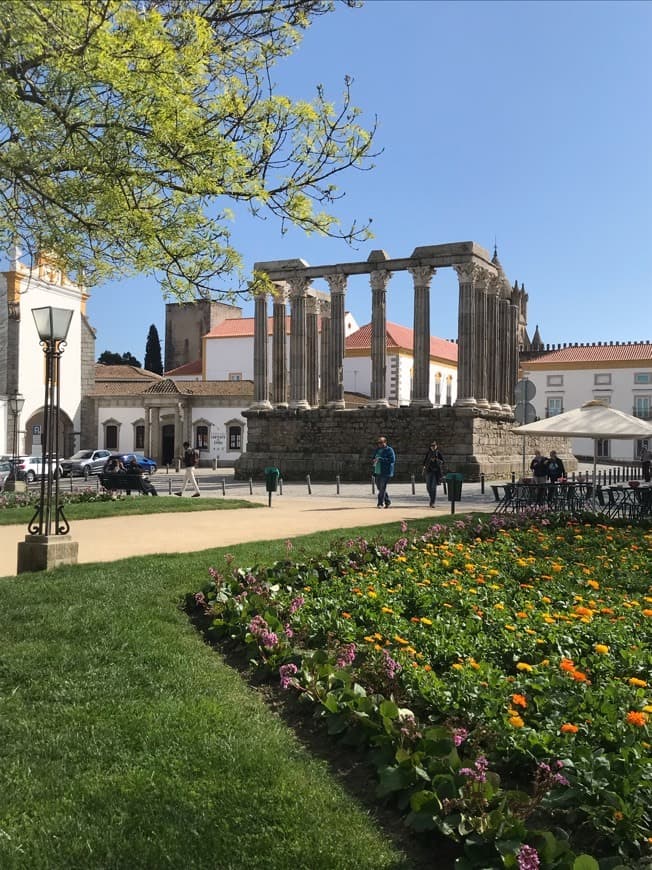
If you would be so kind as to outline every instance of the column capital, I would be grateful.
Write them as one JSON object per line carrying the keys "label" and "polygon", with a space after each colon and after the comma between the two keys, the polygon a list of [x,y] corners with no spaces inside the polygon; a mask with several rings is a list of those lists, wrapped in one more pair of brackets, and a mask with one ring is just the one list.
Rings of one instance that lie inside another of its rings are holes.
{"label": "column capital", "polygon": [[310,280],[308,277],[301,275],[291,276],[288,282],[290,290],[290,297],[305,297],[310,286]]}
{"label": "column capital", "polygon": [[385,290],[391,278],[392,274],[390,271],[381,269],[370,272],[370,283],[373,291],[378,291]]}
{"label": "column capital", "polygon": [[318,315],[320,310],[320,300],[315,296],[308,294],[306,297],[306,314],[311,315]]}
{"label": "column capital", "polygon": [[319,299],[317,300],[318,306],[318,313],[324,318],[331,318],[331,304],[330,300]]}
{"label": "column capital", "polygon": [[476,281],[481,271],[485,271],[476,263],[465,263],[461,264],[455,264],[451,267],[457,272],[460,283],[472,283]]}
{"label": "column capital", "polygon": [[326,276],[326,280],[329,286],[329,289],[332,295],[345,293],[347,288],[347,276],[343,274],[332,274]]}
{"label": "column capital", "polygon": [[429,288],[432,278],[436,273],[437,270],[433,267],[429,266],[411,266],[407,269],[412,276],[415,287]]}

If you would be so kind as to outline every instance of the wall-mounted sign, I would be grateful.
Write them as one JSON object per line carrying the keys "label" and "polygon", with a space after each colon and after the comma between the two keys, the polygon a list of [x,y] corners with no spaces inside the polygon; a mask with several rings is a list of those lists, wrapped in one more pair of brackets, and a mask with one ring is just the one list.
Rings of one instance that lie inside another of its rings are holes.
{"label": "wall-mounted sign", "polygon": [[32,436],[36,436],[41,434],[41,426],[40,424],[36,424],[32,426]]}

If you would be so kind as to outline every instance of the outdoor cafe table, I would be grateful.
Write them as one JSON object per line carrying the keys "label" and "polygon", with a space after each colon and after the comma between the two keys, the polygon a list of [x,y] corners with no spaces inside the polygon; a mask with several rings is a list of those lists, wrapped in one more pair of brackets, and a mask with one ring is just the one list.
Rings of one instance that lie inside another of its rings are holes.
{"label": "outdoor cafe table", "polygon": [[649,483],[636,487],[631,487],[627,485],[616,485],[603,488],[602,493],[602,504],[601,509],[604,514],[610,518],[633,519],[637,520],[644,517],[652,516],[652,487]]}
{"label": "outdoor cafe table", "polygon": [[540,484],[526,481],[497,485],[498,493],[502,488],[503,494],[494,511],[495,513],[516,512],[543,508],[554,511],[574,512],[591,509],[593,488],[591,483],[583,481],[560,481],[553,483]]}

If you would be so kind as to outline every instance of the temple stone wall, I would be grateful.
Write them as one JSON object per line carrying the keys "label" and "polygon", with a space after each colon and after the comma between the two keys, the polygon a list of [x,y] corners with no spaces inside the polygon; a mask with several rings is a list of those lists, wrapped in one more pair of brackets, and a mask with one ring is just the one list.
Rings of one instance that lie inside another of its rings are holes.
{"label": "temple stone wall", "polygon": [[[487,480],[509,480],[512,472],[520,477],[523,463],[523,436],[514,435],[515,424],[512,414],[447,406],[440,408],[389,408],[335,409],[244,411],[248,428],[247,452],[236,462],[236,478],[261,477],[266,466],[278,466],[285,480],[303,479],[309,473],[314,481],[333,480],[338,474],[342,481],[370,480],[372,472],[371,460],[377,436],[383,433],[397,453],[396,479],[406,481],[413,475],[420,478],[423,458],[431,441],[436,439],[446,459],[446,472],[462,472],[465,481],[478,481],[482,472]],[[542,450],[556,449],[570,472],[578,467],[567,439],[558,439]],[[527,467],[535,449],[541,442],[529,437],[525,443]]]}

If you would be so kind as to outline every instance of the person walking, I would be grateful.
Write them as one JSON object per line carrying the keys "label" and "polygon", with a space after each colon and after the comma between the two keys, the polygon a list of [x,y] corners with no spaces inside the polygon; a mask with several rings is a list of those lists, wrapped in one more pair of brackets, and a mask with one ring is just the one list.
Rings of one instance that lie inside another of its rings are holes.
{"label": "person walking", "polygon": [[438,448],[437,442],[433,440],[423,460],[423,472],[425,476],[426,486],[429,497],[429,505],[432,509],[435,506],[438,485],[442,482],[443,476],[444,457]]}
{"label": "person walking", "polygon": [[196,450],[190,446],[190,443],[186,441],[183,444],[184,449],[183,460],[185,471],[184,483],[181,492],[174,494],[177,496],[182,497],[189,483],[194,488],[194,492],[191,497],[200,497],[200,491],[195,476],[194,470],[198,460],[198,454]]}
{"label": "person walking", "polygon": [[648,484],[651,480],[651,469],[652,453],[647,446],[644,445],[641,450],[640,454],[640,458],[642,465],[642,472],[644,480]]}
{"label": "person walking", "polygon": [[386,436],[379,436],[377,442],[377,446],[372,460],[373,472],[378,494],[377,503],[377,508],[389,508],[391,504],[391,500],[387,493],[387,487],[389,480],[393,477],[395,468],[396,458],[395,451],[388,445]]}

